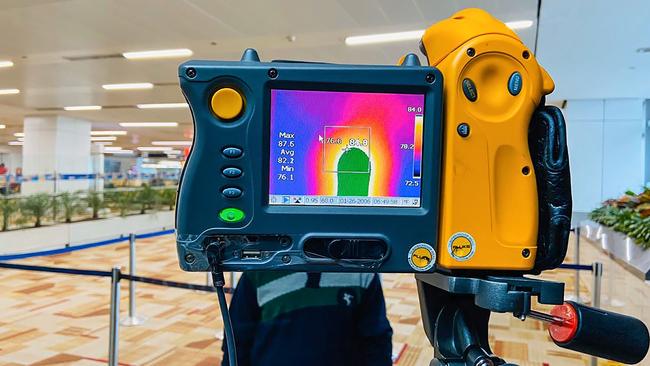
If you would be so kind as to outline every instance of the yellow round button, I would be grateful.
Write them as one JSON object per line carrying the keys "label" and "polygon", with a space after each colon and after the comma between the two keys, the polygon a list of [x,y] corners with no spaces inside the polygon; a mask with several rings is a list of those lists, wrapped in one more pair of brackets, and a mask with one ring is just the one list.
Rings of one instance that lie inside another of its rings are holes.
{"label": "yellow round button", "polygon": [[231,88],[221,88],[214,93],[211,99],[211,107],[214,113],[222,120],[229,120],[233,119],[239,115],[243,109],[244,103],[243,97],[239,92]]}

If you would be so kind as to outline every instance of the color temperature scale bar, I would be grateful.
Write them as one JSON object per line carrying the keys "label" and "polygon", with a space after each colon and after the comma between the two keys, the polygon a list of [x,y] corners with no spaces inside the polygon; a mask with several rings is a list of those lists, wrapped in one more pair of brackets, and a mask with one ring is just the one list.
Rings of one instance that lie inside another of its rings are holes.
{"label": "color temperature scale bar", "polygon": [[413,178],[421,178],[422,162],[422,155],[423,133],[423,114],[416,114],[414,121],[414,135],[413,158]]}

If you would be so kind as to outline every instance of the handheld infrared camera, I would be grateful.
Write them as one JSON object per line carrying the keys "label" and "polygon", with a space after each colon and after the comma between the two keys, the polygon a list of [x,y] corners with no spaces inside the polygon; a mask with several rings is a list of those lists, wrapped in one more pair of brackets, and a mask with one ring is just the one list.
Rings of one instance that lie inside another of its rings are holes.
{"label": "handheld infrared camera", "polygon": [[515,33],[483,11],[468,10],[428,28],[420,45],[431,66],[422,66],[413,53],[402,58],[399,66],[366,66],[287,61],[260,62],[257,52],[248,48],[239,62],[189,61],[179,67],[180,84],[194,117],[195,138],[180,181],[177,215],[177,246],[182,269],[190,271],[208,271],[217,260],[223,270],[270,270],[365,272],[407,272],[464,271],[532,273],[557,266],[565,256],[571,204],[564,124],[559,110],[543,106],[544,95],[553,90],[553,82]]}

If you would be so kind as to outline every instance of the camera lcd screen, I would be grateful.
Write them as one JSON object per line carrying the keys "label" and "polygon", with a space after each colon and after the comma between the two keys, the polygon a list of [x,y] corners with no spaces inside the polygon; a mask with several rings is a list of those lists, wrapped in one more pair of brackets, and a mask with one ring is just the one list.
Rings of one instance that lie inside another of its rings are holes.
{"label": "camera lcd screen", "polygon": [[421,196],[424,108],[425,98],[422,94],[297,90],[271,89],[270,128],[269,205],[393,207],[421,207]]}

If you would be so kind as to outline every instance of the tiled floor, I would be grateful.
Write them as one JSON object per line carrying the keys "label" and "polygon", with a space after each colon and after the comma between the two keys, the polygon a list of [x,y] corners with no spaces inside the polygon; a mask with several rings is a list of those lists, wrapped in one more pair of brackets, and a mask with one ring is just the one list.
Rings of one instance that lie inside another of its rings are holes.
{"label": "tiled floor", "polygon": [[[109,279],[0,269],[0,365],[99,365],[107,363]],[[217,365],[221,359],[220,342],[215,335],[222,333],[216,295],[138,283],[137,312],[149,318],[143,326],[120,328],[120,361],[122,365]],[[522,322],[507,314],[495,314],[491,322],[491,342],[495,353],[522,366],[530,365],[541,366],[588,365],[588,358],[556,347],[549,339],[542,324],[534,320]],[[428,365],[433,353],[422,329],[414,280],[411,275],[383,275],[384,286],[389,316],[395,332],[394,343],[399,350],[406,344],[398,365]],[[586,242],[581,253],[584,264],[597,260],[605,263],[603,306],[640,317],[650,324],[649,286],[634,277]],[[183,272],[178,268],[173,238],[168,236],[138,241],[138,272],[142,275],[171,280],[204,284],[206,275]],[[125,243],[61,255],[19,261],[28,264],[107,270],[116,265],[126,266],[128,262],[128,247]],[[573,272],[557,271],[545,274],[546,278],[567,281],[567,293],[573,292]],[[581,278],[581,290],[585,299],[590,297],[591,275],[585,272]],[[124,317],[128,304],[127,282],[122,285],[121,308]]]}

